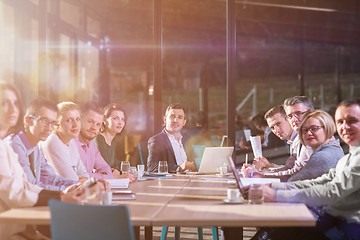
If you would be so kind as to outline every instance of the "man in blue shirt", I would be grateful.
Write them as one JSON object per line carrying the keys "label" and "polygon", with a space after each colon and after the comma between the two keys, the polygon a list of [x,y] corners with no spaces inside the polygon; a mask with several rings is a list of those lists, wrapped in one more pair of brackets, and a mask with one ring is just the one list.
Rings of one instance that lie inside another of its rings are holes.
{"label": "man in blue shirt", "polygon": [[45,99],[40,98],[32,101],[28,107],[24,119],[24,132],[20,132],[16,135],[8,139],[11,146],[18,155],[18,159],[26,175],[29,182],[48,190],[64,190],[69,186],[78,182],[64,178],[56,174],[54,169],[50,166],[38,146],[39,141],[43,141],[47,139],[56,123],[57,113],[57,107],[55,103]]}

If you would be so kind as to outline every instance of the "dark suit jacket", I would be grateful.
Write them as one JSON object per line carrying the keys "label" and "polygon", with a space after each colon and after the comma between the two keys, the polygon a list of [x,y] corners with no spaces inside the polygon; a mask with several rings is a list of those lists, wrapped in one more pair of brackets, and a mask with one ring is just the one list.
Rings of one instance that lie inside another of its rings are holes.
{"label": "dark suit jacket", "polygon": [[176,172],[178,166],[176,162],[175,154],[172,147],[171,143],[167,135],[166,134],[165,130],[161,130],[163,131],[152,137],[148,140],[148,153],[149,151],[147,162],[147,170],[150,172],[157,171],[158,169],[158,162],[161,161],[167,161],[168,163],[168,168],[169,172]]}

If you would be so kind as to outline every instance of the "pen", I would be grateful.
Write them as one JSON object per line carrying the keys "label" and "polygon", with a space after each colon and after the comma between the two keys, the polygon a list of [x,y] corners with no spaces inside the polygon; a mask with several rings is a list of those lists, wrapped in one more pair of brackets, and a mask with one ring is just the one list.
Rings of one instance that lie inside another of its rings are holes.
{"label": "pen", "polygon": [[246,154],[245,163],[247,166],[248,162],[248,154]]}

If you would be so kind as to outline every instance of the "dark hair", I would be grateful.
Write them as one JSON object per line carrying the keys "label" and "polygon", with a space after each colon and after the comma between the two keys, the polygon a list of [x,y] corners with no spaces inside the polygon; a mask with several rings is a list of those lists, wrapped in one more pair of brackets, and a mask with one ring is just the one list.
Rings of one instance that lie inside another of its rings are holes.
{"label": "dark hair", "polygon": [[81,105],[80,110],[82,115],[85,114],[86,114],[90,111],[93,111],[99,114],[103,115],[104,113],[104,109],[101,105],[94,101],[90,101]]}
{"label": "dark hair", "polygon": [[304,96],[296,96],[288,98],[284,101],[283,107],[284,105],[284,108],[288,106],[292,106],[296,104],[301,103],[305,105],[308,109],[309,110],[314,110],[314,105],[310,99],[308,97]]}
{"label": "dark hair", "polygon": [[267,126],[267,123],[264,117],[264,112],[261,112],[259,113],[252,118],[251,122],[255,125],[263,126]]}
{"label": "dark hair", "polygon": [[173,109],[182,109],[184,112],[185,115],[185,108],[179,103],[172,103],[174,104],[169,104],[166,109],[165,112],[165,117],[169,111]]}
{"label": "dark hair", "polygon": [[[125,110],[119,105],[115,103],[112,103],[108,105],[104,108],[104,117],[105,119],[109,117],[110,117],[111,113],[115,111],[120,111],[124,113],[125,118],[125,122],[126,124],[126,119],[127,119]],[[105,126],[104,122],[103,122],[100,129],[100,132],[104,132],[105,130]]]}
{"label": "dark hair", "polygon": [[7,82],[1,81],[0,82],[0,96],[1,96],[4,90],[9,90],[13,92],[16,95],[18,104],[19,112],[19,117],[15,126],[10,128],[7,134],[8,135],[14,133],[14,134],[18,132],[23,129],[23,123],[22,125],[23,118],[23,114],[22,101],[18,90],[15,85],[12,84]]}
{"label": "dark hair", "polygon": [[201,111],[197,113],[196,120],[196,125],[205,129],[209,128],[208,127],[208,114],[206,112],[202,111]]}
{"label": "dark hair", "polygon": [[28,106],[26,110],[25,116],[30,116],[28,115],[36,116],[39,112],[42,107],[44,107],[48,109],[57,113],[58,111],[57,104],[51,100],[50,100],[43,98],[37,98],[33,100],[32,100]]}
{"label": "dark hair", "polygon": [[360,98],[351,98],[353,99],[348,99],[344,100],[338,104],[338,105],[336,109],[337,109],[342,106],[347,107],[351,106],[352,105],[356,105],[360,106]]}
{"label": "dark hair", "polygon": [[286,113],[283,106],[282,105],[278,105],[276,106],[275,106],[269,110],[265,113],[264,118],[267,119],[273,117],[275,114],[280,113],[284,118],[288,117],[286,115]]}

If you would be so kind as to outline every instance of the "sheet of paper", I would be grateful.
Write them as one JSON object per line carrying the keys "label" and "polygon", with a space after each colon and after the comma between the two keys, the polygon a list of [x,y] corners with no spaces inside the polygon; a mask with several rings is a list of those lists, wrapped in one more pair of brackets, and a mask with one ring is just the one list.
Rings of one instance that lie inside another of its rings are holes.
{"label": "sheet of paper", "polygon": [[250,129],[244,129],[244,131],[243,129],[246,141],[250,141],[251,131]]}
{"label": "sheet of paper", "polygon": [[275,182],[280,182],[280,178],[241,178],[241,182],[242,182],[244,186],[247,186],[251,184],[267,184]]}
{"label": "sheet of paper", "polygon": [[129,187],[130,179],[126,178],[122,178],[124,179],[106,179],[106,181],[110,183],[112,189],[125,189]]}
{"label": "sheet of paper", "polygon": [[261,140],[260,136],[251,136],[250,139],[251,144],[253,151],[255,159],[256,158],[262,157],[262,153]]}

